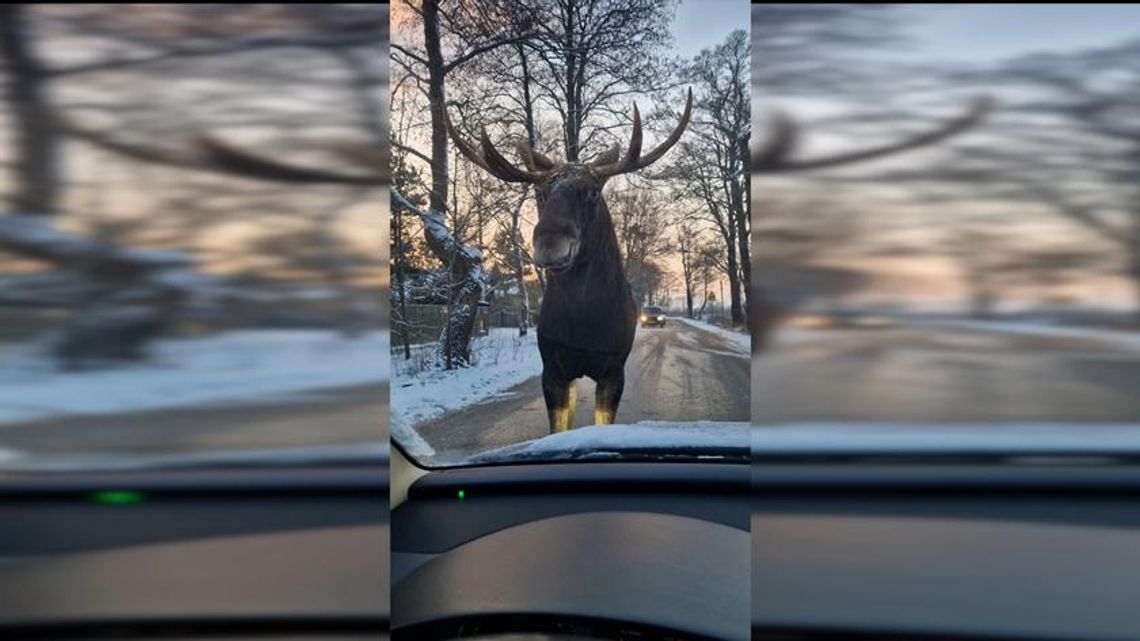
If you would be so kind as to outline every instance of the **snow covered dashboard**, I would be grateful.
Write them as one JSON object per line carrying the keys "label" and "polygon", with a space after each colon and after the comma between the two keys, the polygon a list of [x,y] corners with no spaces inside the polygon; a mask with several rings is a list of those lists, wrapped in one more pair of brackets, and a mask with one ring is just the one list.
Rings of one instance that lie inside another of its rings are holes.
{"label": "snow covered dashboard", "polygon": [[749,634],[749,554],[747,465],[582,463],[450,470],[426,476],[411,487],[409,500],[392,512],[392,632],[394,638],[443,639],[464,635],[509,632],[547,633],[566,632],[609,637],[618,631],[636,633],[643,638],[747,639]]}

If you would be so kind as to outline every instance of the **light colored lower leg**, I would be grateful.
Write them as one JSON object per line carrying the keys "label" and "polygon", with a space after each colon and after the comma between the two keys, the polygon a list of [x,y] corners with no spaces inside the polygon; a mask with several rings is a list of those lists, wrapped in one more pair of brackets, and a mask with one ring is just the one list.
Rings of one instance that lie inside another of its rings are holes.
{"label": "light colored lower leg", "polygon": [[572,428],[577,401],[577,386],[576,382],[571,382],[568,392],[568,398],[566,407],[557,408],[551,412],[551,428],[552,432],[562,432]]}
{"label": "light colored lower leg", "polygon": [[551,432],[554,433],[566,431],[570,428],[571,422],[571,409],[567,407],[565,408],[558,408],[551,411]]}
{"label": "light colored lower leg", "polygon": [[599,425],[609,425],[613,423],[615,414],[612,410],[600,408],[596,407],[594,411],[594,424]]}
{"label": "light colored lower leg", "polygon": [[571,381],[568,394],[568,407],[567,428],[572,427],[576,410],[578,398],[577,391],[577,381]]}

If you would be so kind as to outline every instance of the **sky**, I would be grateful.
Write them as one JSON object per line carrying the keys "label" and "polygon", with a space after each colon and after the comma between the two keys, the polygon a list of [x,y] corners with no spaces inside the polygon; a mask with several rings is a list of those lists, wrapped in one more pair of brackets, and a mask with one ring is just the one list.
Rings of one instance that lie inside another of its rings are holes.
{"label": "sky", "polygon": [[750,4],[742,0],[683,0],[678,7],[672,27],[677,53],[686,58],[691,58],[697,55],[702,49],[709,48],[723,41],[732,30],[739,29],[750,30]]}
{"label": "sky", "polygon": [[1140,36],[1140,4],[1075,4],[987,4],[931,5],[909,8],[920,19],[907,31],[913,36],[915,53],[943,60],[969,62],[990,61],[1023,54],[1047,51],[1063,51],[1104,46]]}

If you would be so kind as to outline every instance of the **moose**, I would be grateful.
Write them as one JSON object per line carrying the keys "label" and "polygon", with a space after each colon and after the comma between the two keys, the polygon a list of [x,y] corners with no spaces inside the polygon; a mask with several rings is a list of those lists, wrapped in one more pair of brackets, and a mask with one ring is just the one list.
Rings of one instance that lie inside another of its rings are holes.
{"label": "moose", "polygon": [[664,156],[678,141],[690,121],[693,101],[691,88],[680,121],[672,133],[650,153],[642,154],[641,115],[634,104],[632,133],[624,155],[616,144],[589,162],[556,162],[522,142],[516,148],[525,168],[512,164],[492,145],[484,127],[480,139],[481,151],[463,139],[448,116],[445,120],[449,134],[464,157],[505,182],[534,184],[539,217],[532,236],[533,261],[546,272],[546,287],[536,332],[543,369],[541,381],[551,432],[567,431],[572,426],[576,400],[576,379],[586,376],[596,382],[594,424],[612,425],[624,388],[624,367],[634,340],[638,309],[625,273],[613,222],[601,191],[610,177],[643,169]]}

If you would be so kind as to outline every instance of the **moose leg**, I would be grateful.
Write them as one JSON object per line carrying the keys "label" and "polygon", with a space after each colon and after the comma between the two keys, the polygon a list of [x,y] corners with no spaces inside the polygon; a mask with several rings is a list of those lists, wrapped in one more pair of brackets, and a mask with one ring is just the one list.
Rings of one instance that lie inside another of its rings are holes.
{"label": "moose leg", "polygon": [[616,373],[612,374],[597,381],[595,396],[594,425],[608,425],[613,423],[616,412],[620,402],[624,387],[624,373],[619,369]]}
{"label": "moose leg", "polygon": [[576,381],[566,381],[544,370],[542,377],[542,387],[549,420],[551,433],[566,431],[572,426],[576,400]]}

